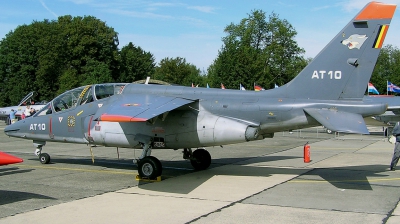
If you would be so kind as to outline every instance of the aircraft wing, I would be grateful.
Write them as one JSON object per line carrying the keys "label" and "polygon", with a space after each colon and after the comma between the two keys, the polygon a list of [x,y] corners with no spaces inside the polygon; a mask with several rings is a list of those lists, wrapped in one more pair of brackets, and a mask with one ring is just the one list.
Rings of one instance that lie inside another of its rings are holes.
{"label": "aircraft wing", "polygon": [[361,115],[347,112],[325,109],[306,108],[303,110],[320,123],[320,124],[333,131],[340,132],[352,133],[369,134],[369,132],[367,128],[364,120]]}
{"label": "aircraft wing", "polygon": [[400,106],[389,106],[387,110],[387,111],[391,111],[394,113],[392,114],[399,115],[400,113]]}
{"label": "aircraft wing", "polygon": [[150,119],[166,112],[170,111],[187,104],[194,102],[194,100],[190,100],[182,98],[170,96],[153,95],[145,94],[137,94],[133,95],[118,95],[116,99],[114,98],[110,104],[104,103],[101,108],[97,114],[97,120],[101,121],[120,122],[131,122],[146,121]]}

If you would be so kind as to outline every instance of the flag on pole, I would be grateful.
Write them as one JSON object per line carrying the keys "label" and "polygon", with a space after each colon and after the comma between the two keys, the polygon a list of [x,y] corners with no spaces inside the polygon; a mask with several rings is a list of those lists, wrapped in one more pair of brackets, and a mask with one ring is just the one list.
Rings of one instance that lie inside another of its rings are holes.
{"label": "flag on pole", "polygon": [[380,95],[379,94],[379,93],[375,87],[374,87],[372,83],[369,82],[368,85],[368,93],[372,93]]}
{"label": "flag on pole", "polygon": [[148,83],[149,85],[150,77],[147,77],[145,83],[143,83],[147,85]]}
{"label": "flag on pole", "polygon": [[221,89],[225,89],[224,85],[221,83]]}
{"label": "flag on pole", "polygon": [[240,82],[240,88],[238,89],[242,90],[246,90]]}
{"label": "flag on pole", "polygon": [[387,91],[390,92],[400,93],[400,87],[399,87],[388,81],[387,84]]}

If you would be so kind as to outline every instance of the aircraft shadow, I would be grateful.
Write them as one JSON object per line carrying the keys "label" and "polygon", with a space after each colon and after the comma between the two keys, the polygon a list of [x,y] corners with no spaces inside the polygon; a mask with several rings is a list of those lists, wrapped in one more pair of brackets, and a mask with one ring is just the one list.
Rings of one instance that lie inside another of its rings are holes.
{"label": "aircraft shadow", "polygon": [[[213,159],[209,169],[202,171],[197,171],[193,169],[188,161],[160,161],[163,165],[163,182],[171,178],[174,183],[175,178],[187,174],[191,174],[191,176],[185,176],[185,183],[179,185],[175,183],[168,187],[163,184],[149,184],[152,182],[143,181],[139,181],[138,186],[139,188],[148,190],[173,193],[185,194],[189,193],[201,185],[214,176],[220,175],[233,176],[256,176],[269,177],[276,174],[300,175],[295,179],[310,182],[318,182],[325,181],[340,189],[369,190],[373,190],[368,178],[380,178],[388,177],[387,170],[387,165],[350,166],[326,168],[307,168],[275,167],[253,166],[254,160],[256,158],[258,163],[262,163],[303,158],[296,156],[264,156],[264,157],[247,157],[225,158]],[[108,168],[132,170],[138,168],[131,161],[126,159],[116,160],[100,158],[96,158],[93,165],[91,159],[81,158],[52,158],[52,163],[60,163],[99,166]],[[232,170],[232,166],[237,167]]]}
{"label": "aircraft shadow", "polygon": [[373,190],[372,186],[374,182],[370,183],[368,178],[372,178],[376,179],[389,177],[388,173],[382,173],[388,171],[388,165],[369,165],[367,166],[353,166],[345,167],[323,168],[316,168],[298,178],[304,180],[316,181],[323,180],[328,182],[334,186],[340,189],[368,190]]}
{"label": "aircraft shadow", "polygon": [[32,199],[49,199],[56,200],[56,198],[54,198],[38,194],[24,192],[14,191],[0,190],[0,196],[1,200],[0,201],[0,205],[4,205],[20,201]]}
{"label": "aircraft shadow", "polygon": [[[107,168],[124,169],[126,169],[133,170],[131,169],[137,166],[132,163],[132,160],[120,159],[122,160],[111,159],[95,158],[94,164],[90,158],[83,157],[81,158],[63,158],[57,157],[59,158],[53,158],[52,156],[50,163],[51,164],[58,164],[56,163],[65,164],[88,165],[93,166],[99,166]],[[36,161],[39,163],[38,159],[27,159],[31,161]]]}
{"label": "aircraft shadow", "polygon": [[[327,182],[339,189],[366,190],[373,190],[368,178],[381,178],[383,179],[388,178],[387,170],[387,166],[383,165],[354,166],[329,168],[315,168],[311,169],[307,168],[270,167],[245,166],[247,164],[236,165],[234,164],[231,166],[223,166],[219,168],[202,171],[194,172],[189,176],[185,176],[184,184],[179,183],[179,180],[173,179],[171,180],[171,184],[148,184],[148,182],[141,181],[138,186],[140,189],[170,193],[187,194],[189,193],[215,176],[223,175],[227,176],[268,177],[278,174],[300,175],[293,180],[302,181],[309,183],[316,183]],[[266,158],[267,161],[281,160],[286,158]],[[241,166],[234,169],[232,166]],[[377,182],[371,182],[374,184]],[[291,159],[295,157],[290,157]]]}
{"label": "aircraft shadow", "polygon": [[11,168],[1,168],[0,171],[0,177],[3,176],[15,174],[20,173],[25,173],[30,172],[34,169],[25,169],[21,170],[17,167],[13,167]]}

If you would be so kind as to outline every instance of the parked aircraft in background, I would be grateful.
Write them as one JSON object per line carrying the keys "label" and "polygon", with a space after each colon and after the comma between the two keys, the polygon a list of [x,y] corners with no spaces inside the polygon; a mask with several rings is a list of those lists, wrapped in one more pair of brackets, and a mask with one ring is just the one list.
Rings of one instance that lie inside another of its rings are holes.
{"label": "parked aircraft in background", "polygon": [[0,151],[0,166],[5,165],[13,164],[15,163],[19,163],[23,162],[23,159],[19,158],[14,156]]}
{"label": "parked aircraft in background", "polygon": [[386,124],[393,124],[400,120],[400,97],[391,95],[370,95],[364,97],[364,101],[368,102],[377,103],[384,103],[388,104],[388,107],[386,112],[380,115],[375,115],[373,118],[378,121],[380,121]]}
{"label": "parked aircraft in background", "polygon": [[0,108],[0,120],[6,120],[4,121],[8,124],[10,123],[9,119],[9,115],[12,109],[15,109],[13,110],[17,111],[16,115],[19,119],[21,116],[21,115],[25,110],[27,105],[30,105],[30,107],[36,109],[34,110],[38,111],[44,107],[47,102],[41,103],[43,102],[35,103],[31,101],[31,100],[34,95],[34,91],[32,91],[22,99],[20,103],[16,106],[12,106],[8,107]]}
{"label": "parked aircraft in background", "polygon": [[[375,115],[371,117],[366,117],[364,118],[366,125],[380,126],[384,127],[384,131],[386,136],[388,134],[387,129],[389,126],[389,135],[391,130],[390,129],[394,126],[396,122],[400,121],[400,98],[399,96],[389,95],[366,95],[368,96],[364,96],[363,102],[378,103],[388,104],[387,110],[383,114]],[[332,130],[326,129],[326,133],[332,134],[333,132]]]}
{"label": "parked aircraft in background", "polygon": [[[385,135],[391,134],[391,129],[395,124],[395,123],[400,121],[400,98],[399,96],[387,95],[368,95],[370,96],[365,96],[364,101],[374,103],[384,103],[388,104],[388,107],[386,112],[382,114],[373,116],[372,118],[376,121],[380,122],[380,123],[376,125],[381,125],[386,127],[385,130]],[[388,126],[389,128],[389,133],[388,130]]]}
{"label": "parked aircraft in background", "polygon": [[183,149],[183,157],[189,160],[195,169],[207,169],[211,163],[211,156],[204,147],[225,145],[274,137],[275,132],[323,125],[333,131],[340,132],[369,134],[363,118],[384,113],[387,107],[385,103],[364,101],[364,92],[372,73],[384,39],[395,10],[395,5],[373,2],[368,4],[333,39],[292,81],[278,88],[262,91],[246,91],[222,89],[116,83],[87,85],[65,92],[54,99],[32,117],[7,126],[4,131],[9,136],[33,140],[37,155],[42,163],[49,163],[50,155],[41,152],[46,141],[79,143],[112,147],[143,148],[142,154],[137,161],[139,176],[147,178],[154,178],[161,175],[162,171],[161,161],[151,155],[152,149]]}

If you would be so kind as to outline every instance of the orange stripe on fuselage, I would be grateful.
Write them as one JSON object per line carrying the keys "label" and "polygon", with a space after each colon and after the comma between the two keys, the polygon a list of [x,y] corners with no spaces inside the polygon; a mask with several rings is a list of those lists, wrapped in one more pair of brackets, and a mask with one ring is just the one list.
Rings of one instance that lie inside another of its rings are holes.
{"label": "orange stripe on fuselage", "polygon": [[379,19],[391,19],[393,16],[397,5],[385,4],[377,2],[372,2],[366,6],[363,11],[358,14],[355,19],[356,20],[360,20]]}
{"label": "orange stripe on fuselage", "polygon": [[100,116],[100,121],[117,122],[142,122],[148,120],[144,118],[139,118],[127,116],[115,115],[113,115],[104,114]]}

